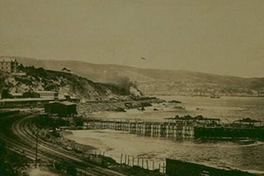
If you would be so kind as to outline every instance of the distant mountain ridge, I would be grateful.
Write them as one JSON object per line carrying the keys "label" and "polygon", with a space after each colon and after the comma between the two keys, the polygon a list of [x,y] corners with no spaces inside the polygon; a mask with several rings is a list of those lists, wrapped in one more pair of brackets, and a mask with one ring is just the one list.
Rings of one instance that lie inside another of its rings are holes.
{"label": "distant mountain ridge", "polygon": [[59,71],[65,67],[78,75],[86,77],[96,82],[103,82],[107,83],[109,82],[118,83],[121,79],[125,77],[136,83],[141,91],[146,94],[171,94],[203,96],[208,96],[211,94],[216,92],[222,95],[231,96],[258,96],[258,91],[264,89],[264,78],[244,78],[233,76],[227,76],[212,74],[179,70],[169,70],[149,69],[145,69],[126,66],[106,64],[105,65],[99,64],[93,64],[81,61],[61,60],[62,61],[54,60],[41,60],[18,57],[15,57],[18,61],[24,65],[29,65],[37,67],[41,67],[52,70],[59,70]]}

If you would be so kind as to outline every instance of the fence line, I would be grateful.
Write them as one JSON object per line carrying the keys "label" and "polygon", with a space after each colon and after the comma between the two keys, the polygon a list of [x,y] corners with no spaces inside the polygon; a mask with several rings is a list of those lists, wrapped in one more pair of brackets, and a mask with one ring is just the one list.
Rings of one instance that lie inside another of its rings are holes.
{"label": "fence line", "polygon": [[[129,155],[121,153],[120,158],[120,164],[123,165],[131,167],[136,166],[152,171],[157,170],[162,173],[165,173],[166,169],[166,167],[165,162],[157,162],[142,158],[143,157],[136,157]],[[135,162],[136,161],[138,162]]]}
{"label": "fence line", "polygon": [[[166,168],[165,161],[163,162],[156,162],[152,160],[147,159],[142,157],[137,157],[126,154],[121,153],[119,163],[121,167],[124,166],[134,167],[135,166],[143,168],[141,169],[146,169],[150,171],[154,171],[156,170],[162,173],[164,173],[166,172]],[[88,153],[87,151],[85,156],[90,160],[99,163],[103,163],[102,160],[103,162],[102,156],[106,156],[105,153],[105,151],[97,150],[90,150]]]}

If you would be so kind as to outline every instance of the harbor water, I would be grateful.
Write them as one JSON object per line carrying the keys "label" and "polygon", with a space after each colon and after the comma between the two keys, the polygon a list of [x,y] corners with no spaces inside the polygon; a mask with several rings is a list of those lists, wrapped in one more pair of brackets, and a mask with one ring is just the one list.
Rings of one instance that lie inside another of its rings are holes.
{"label": "harbor water", "polygon": [[[157,163],[162,162],[167,158],[183,160],[183,161],[194,162],[222,168],[230,168],[250,171],[264,173],[264,142],[250,139],[246,140],[213,140],[191,139],[184,139],[172,140],[161,138],[153,138],[136,135],[118,131],[106,130],[81,130],[79,131],[72,131],[73,134],[67,135],[68,138],[84,144],[93,146],[103,151],[108,155],[119,161],[121,153],[136,157],[140,157]],[[103,118],[118,119],[122,118],[129,119],[140,119],[146,121],[166,121],[167,118],[177,115],[181,116],[188,115],[194,116],[199,115],[212,118],[219,118],[225,122],[231,122],[243,118],[249,117],[253,119],[264,121],[264,98],[256,97],[222,97],[219,99],[215,99],[207,97],[187,97],[168,96],[159,98],[167,100],[177,100],[182,102],[181,104],[169,103],[156,104],[148,108],[144,111],[135,110],[127,110],[127,112],[98,112],[89,115],[98,118]]]}

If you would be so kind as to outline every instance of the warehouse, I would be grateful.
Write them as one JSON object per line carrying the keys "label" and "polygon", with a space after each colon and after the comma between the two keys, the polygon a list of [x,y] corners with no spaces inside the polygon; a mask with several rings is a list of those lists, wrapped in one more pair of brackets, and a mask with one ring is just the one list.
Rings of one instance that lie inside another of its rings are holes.
{"label": "warehouse", "polygon": [[66,101],[61,102],[55,101],[51,102],[50,102],[44,105],[45,111],[45,113],[54,114],[56,114],[61,117],[66,117],[75,116],[73,115],[77,114],[76,108],[76,104],[74,103],[73,103]]}
{"label": "warehouse", "polygon": [[43,98],[7,98],[9,99],[4,99],[0,100],[0,108],[17,108],[34,107],[40,107],[40,108],[44,106],[44,104],[45,104],[52,100],[51,99]]}

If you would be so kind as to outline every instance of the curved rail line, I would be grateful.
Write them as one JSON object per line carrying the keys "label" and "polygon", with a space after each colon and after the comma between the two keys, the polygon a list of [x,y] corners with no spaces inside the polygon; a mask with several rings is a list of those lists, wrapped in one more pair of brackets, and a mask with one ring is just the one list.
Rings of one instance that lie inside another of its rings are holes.
{"label": "curved rail line", "polygon": [[[79,172],[85,173],[92,176],[125,176],[125,174],[121,173],[108,169],[100,167],[92,162],[87,160],[84,156],[79,155],[58,147],[39,138],[38,151],[38,155],[41,160],[48,161],[55,161],[60,163],[65,161],[70,162],[74,165]],[[4,135],[0,133],[0,139],[4,140],[8,145],[11,150],[16,151],[21,151],[24,155],[33,160],[35,159],[36,141],[36,136],[31,132],[34,126],[31,122],[32,118],[36,115],[26,115],[14,120],[14,122],[11,126],[12,131],[16,137],[15,139],[9,136]],[[4,119],[0,120],[3,121],[7,118]]]}

